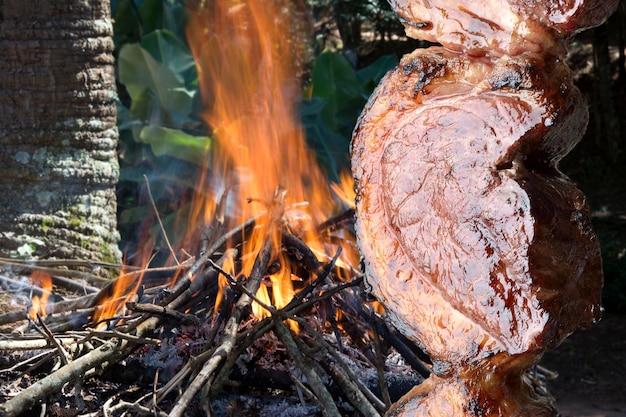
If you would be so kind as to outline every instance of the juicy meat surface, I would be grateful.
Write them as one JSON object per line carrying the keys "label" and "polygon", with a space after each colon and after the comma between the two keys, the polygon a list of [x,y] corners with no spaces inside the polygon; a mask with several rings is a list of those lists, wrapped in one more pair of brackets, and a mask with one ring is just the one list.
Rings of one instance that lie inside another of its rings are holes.
{"label": "juicy meat surface", "polygon": [[393,9],[403,21],[408,36],[440,43],[450,50],[462,51],[471,55],[517,55],[524,52],[548,53],[563,56],[565,52],[565,45],[575,33],[601,24],[617,7],[618,0],[487,0],[483,1],[467,0],[390,0]]}
{"label": "juicy meat surface", "polygon": [[[480,366],[469,370],[464,370],[443,379],[433,375],[412,390],[395,403],[385,415],[387,417],[451,417],[554,417],[558,415],[555,402],[548,394],[534,389],[528,377],[516,365],[526,366],[539,358],[525,358],[528,362],[521,364],[500,364],[502,357],[493,357]],[[501,368],[508,369],[503,373],[495,370]],[[512,358],[504,356],[506,362]]]}
{"label": "juicy meat surface", "polygon": [[369,101],[353,135],[352,160],[357,192],[357,238],[365,261],[367,281],[404,334],[421,343],[433,358],[438,374],[445,374],[451,365],[464,365],[504,351],[510,354],[535,353],[554,347],[576,328],[590,325],[600,315],[602,276],[599,244],[591,228],[584,196],[568,178],[556,169],[558,162],[580,139],[589,117],[579,92],[572,84],[567,67],[558,60],[530,53],[495,59],[463,57],[438,47],[406,54],[399,66],[385,77]]}

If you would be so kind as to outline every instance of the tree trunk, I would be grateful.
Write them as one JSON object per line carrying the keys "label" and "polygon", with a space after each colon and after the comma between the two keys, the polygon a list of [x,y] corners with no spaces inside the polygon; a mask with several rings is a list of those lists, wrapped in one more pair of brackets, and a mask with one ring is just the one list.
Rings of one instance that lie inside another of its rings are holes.
{"label": "tree trunk", "polygon": [[594,55],[594,71],[595,79],[593,93],[593,109],[596,139],[602,147],[606,151],[606,155],[611,163],[616,163],[620,153],[621,131],[620,121],[615,106],[615,98],[613,92],[612,74],[609,50],[609,39],[607,23],[606,23],[594,29],[593,47]]}
{"label": "tree trunk", "polygon": [[342,52],[351,65],[356,68],[358,63],[357,47],[361,41],[361,22],[354,16],[351,18],[347,18],[352,14],[349,10],[349,5],[344,1],[339,0],[334,4],[334,14],[337,25],[342,41]]}
{"label": "tree trunk", "polygon": [[115,187],[119,172],[116,151],[118,135],[116,126],[115,87],[112,29],[109,0],[0,0],[0,169],[0,256],[28,256],[99,260],[119,262]]}

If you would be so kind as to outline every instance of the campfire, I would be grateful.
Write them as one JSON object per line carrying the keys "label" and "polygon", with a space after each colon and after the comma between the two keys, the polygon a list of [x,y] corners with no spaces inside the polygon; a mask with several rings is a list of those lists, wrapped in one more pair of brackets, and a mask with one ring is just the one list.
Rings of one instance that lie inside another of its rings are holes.
{"label": "campfire", "polygon": [[[29,309],[0,315],[0,324],[6,329],[0,342],[0,352],[12,352],[11,364],[2,371],[4,383],[1,416],[25,415],[36,406],[53,415],[196,415],[212,415],[218,396],[244,384],[266,393],[270,387],[289,392],[300,407],[310,406],[328,416],[350,415],[379,416],[395,399],[430,373],[427,356],[382,319],[383,307],[365,294],[354,234],[354,193],[351,173],[343,173],[341,184],[329,184],[308,147],[295,111],[307,45],[284,33],[304,31],[296,2],[250,0],[234,4],[228,1],[209,2],[194,10],[186,32],[197,64],[207,124],[213,128],[216,144],[201,176],[186,223],[191,231],[178,242],[167,242],[170,252],[166,264],[151,268],[153,249],[150,241],[142,242],[143,249],[133,265],[123,265],[114,281],[104,282],[92,270],[113,266],[67,261],[30,262],[10,261],[13,273],[30,275]],[[120,383],[115,377],[126,373],[135,369],[131,387],[99,399],[86,394],[88,381],[100,378]],[[407,378],[394,378],[405,386],[389,386],[385,376],[392,369],[400,369]],[[391,351],[400,359],[396,365],[384,362]],[[361,373],[371,370],[369,382]]]}

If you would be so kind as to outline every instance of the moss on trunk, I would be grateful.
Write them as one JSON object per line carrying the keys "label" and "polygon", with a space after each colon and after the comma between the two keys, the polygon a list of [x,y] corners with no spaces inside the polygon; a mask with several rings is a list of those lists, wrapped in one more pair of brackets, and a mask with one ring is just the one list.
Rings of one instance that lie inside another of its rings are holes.
{"label": "moss on trunk", "polygon": [[4,52],[0,65],[0,221],[0,254],[4,256],[27,253],[25,246],[34,249],[33,256],[88,259],[119,262],[115,188],[119,173],[116,151],[118,135],[116,127],[115,84],[112,31],[108,0],[71,0],[62,2],[31,0],[5,0],[0,3],[0,50]]}

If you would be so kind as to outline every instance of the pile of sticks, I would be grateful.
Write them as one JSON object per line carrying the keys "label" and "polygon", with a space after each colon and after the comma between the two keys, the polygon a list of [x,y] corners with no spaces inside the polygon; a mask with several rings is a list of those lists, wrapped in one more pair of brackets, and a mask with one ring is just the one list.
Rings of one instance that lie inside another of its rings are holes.
{"label": "pile of sticks", "polygon": [[[353,409],[347,415],[380,416],[400,393],[390,395],[385,375],[384,356],[394,348],[421,377],[429,375],[428,359],[412,344],[396,332],[368,303],[362,289],[362,275],[352,268],[340,272],[342,276],[351,276],[349,280],[339,278],[337,262],[341,246],[334,257],[322,263],[306,244],[287,230],[284,220],[284,198],[278,192],[265,215],[213,236],[198,257],[173,267],[129,272],[143,277],[143,286],[126,305],[128,315],[107,319],[106,326],[97,326],[89,321],[103,299],[110,295],[113,281],[102,288],[83,286],[84,295],[79,298],[49,305],[50,314],[17,326],[27,316],[23,310],[0,315],[0,326],[10,325],[13,331],[0,334],[0,352],[33,351],[30,356],[0,371],[0,379],[13,391],[0,393],[6,400],[0,407],[0,416],[22,416],[37,405],[45,412],[46,404],[69,387],[74,387],[74,415],[89,416],[130,415],[175,416],[192,415],[190,409],[202,409],[206,415],[212,415],[211,400],[231,384],[237,361],[255,342],[271,336],[290,359],[292,366],[285,374],[303,401],[310,400],[324,416],[339,416],[348,412],[337,406],[340,398]],[[195,338],[185,352],[177,352],[183,361],[168,380],[159,382],[158,368],[151,388],[131,402],[120,394],[112,395],[96,410],[87,410],[82,397],[82,384],[123,360],[163,347],[165,337],[174,337],[174,330],[186,327],[194,329]],[[282,248],[306,278],[302,287],[285,307],[278,309],[260,300],[254,295],[271,268],[272,245],[268,236],[259,252],[249,276],[237,279],[222,269],[224,262],[239,255],[233,239],[241,238],[259,222],[269,222],[268,230],[282,234]],[[359,379],[346,360],[342,339],[347,339],[376,370],[378,381],[376,392]],[[320,233],[331,237],[333,230],[352,227],[352,211],[347,212],[320,225]],[[26,388],[19,387],[19,376],[46,366],[52,371]],[[250,306],[253,300],[269,312],[269,317],[259,320],[250,320]],[[149,277],[170,276],[181,275],[173,286],[151,284],[160,281]],[[15,264],[14,267],[50,269],[51,264]],[[344,324],[340,329],[336,321],[335,310],[340,310]],[[217,284],[220,276],[226,279],[228,286],[221,290]],[[216,296],[221,292],[223,300],[216,310]],[[219,231],[221,223],[215,221],[210,230]],[[65,283],[62,278],[56,277],[56,284]]]}

